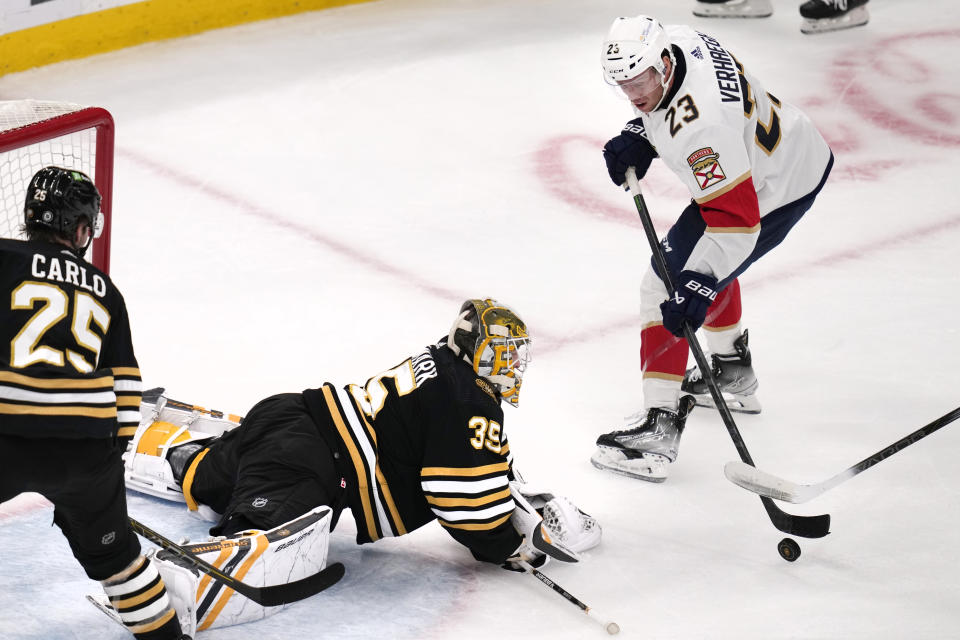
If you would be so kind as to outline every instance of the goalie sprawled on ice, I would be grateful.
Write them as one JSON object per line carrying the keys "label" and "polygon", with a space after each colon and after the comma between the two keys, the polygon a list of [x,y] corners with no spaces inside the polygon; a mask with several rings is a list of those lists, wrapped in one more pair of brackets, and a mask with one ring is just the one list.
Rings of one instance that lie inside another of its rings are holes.
{"label": "goalie sprawled on ice", "polygon": [[[309,575],[325,566],[328,536],[344,508],[350,509],[356,522],[358,544],[408,533],[435,519],[477,559],[517,570],[520,559],[539,567],[549,556],[569,563],[600,541],[598,522],[568,500],[526,485],[513,469],[501,401],[516,406],[531,343],[524,322],[508,307],[488,298],[465,301],[448,335],[422,352],[369,379],[365,385],[331,385],[272,396],[257,403],[243,419],[204,410],[145,392],[142,422],[125,457],[127,487],[138,491],[187,503],[188,508],[215,521],[210,542],[187,546],[207,561],[231,571],[244,571],[250,584],[276,584]],[[162,558],[158,563],[169,586],[183,602],[185,628],[199,630],[260,618],[272,612],[242,598],[213,593],[219,586]]]}

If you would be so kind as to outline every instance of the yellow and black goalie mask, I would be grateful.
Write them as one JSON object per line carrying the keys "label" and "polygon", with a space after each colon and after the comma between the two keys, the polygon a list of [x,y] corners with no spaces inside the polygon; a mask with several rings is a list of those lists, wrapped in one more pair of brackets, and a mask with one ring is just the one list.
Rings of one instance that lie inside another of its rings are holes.
{"label": "yellow and black goalie mask", "polygon": [[448,337],[448,347],[472,366],[476,373],[493,384],[503,399],[517,407],[523,373],[530,360],[530,338],[525,324],[511,308],[492,299],[471,299],[464,303]]}

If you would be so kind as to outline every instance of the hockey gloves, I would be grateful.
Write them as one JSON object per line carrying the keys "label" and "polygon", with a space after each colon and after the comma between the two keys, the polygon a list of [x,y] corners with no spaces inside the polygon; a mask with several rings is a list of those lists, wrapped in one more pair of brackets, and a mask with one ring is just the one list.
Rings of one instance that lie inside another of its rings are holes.
{"label": "hockey gloves", "polygon": [[711,276],[692,271],[682,271],[675,281],[675,287],[669,299],[660,305],[663,317],[663,326],[674,335],[678,337],[683,337],[683,327],[684,323],[688,324],[693,332],[699,329],[705,320],[707,311],[717,296],[717,279]]}
{"label": "hockey gloves", "polygon": [[638,179],[644,176],[654,158],[658,157],[656,152],[648,140],[641,118],[637,118],[627,123],[620,134],[607,142],[603,150],[604,157],[610,177],[617,186],[623,185],[626,180],[626,170],[631,166],[635,167]]}

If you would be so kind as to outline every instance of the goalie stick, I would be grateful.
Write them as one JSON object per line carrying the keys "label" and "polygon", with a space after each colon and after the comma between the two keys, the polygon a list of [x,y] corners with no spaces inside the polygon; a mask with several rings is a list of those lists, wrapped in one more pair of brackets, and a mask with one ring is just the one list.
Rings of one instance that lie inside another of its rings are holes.
{"label": "goalie stick", "polygon": [[336,584],[344,576],[345,570],[343,563],[337,562],[306,578],[288,583],[270,586],[256,587],[240,581],[196,556],[189,551],[134,519],[130,516],[129,521],[135,532],[167,550],[201,572],[264,607],[277,606],[298,601],[307,598]]}
{"label": "goalie stick", "polygon": [[802,503],[816,497],[864,471],[876,465],[900,451],[956,420],[960,415],[959,407],[855,464],[825,481],[815,484],[801,485],[778,477],[741,462],[728,462],[724,468],[725,475],[732,482],[743,488],[763,496],[793,503]]}
{"label": "goalie stick", "polygon": [[[716,406],[741,459],[746,465],[755,466],[752,459],[714,377],[711,369],[693,331],[688,324],[684,323],[684,336],[707,385]],[[796,536],[810,538],[819,538],[829,534],[830,520],[829,514],[810,516],[792,515],[781,510],[769,497],[761,496],[762,503],[771,521],[778,530]],[[626,172],[627,185],[634,201],[651,249],[656,266],[661,275],[669,292],[673,290],[673,283],[646,205],[634,167],[629,167]]]}
{"label": "goalie stick", "polygon": [[613,635],[619,633],[620,629],[618,624],[597,614],[594,609],[584,603],[568,592],[537,569],[524,560],[519,560],[518,563],[524,570],[524,572],[531,575],[563,597],[569,602],[580,608],[587,616],[604,627],[608,634]]}

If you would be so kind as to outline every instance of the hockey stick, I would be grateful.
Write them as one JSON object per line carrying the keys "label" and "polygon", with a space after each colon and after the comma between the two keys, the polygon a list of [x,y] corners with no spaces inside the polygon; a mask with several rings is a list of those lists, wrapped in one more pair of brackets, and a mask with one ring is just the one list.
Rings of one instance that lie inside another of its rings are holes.
{"label": "hockey stick", "polygon": [[580,608],[587,616],[604,627],[608,634],[612,635],[616,634],[621,630],[617,623],[600,616],[590,607],[568,592],[537,569],[524,560],[518,560],[518,564],[523,568],[525,573],[528,573],[559,594],[569,602]]}
{"label": "hockey stick", "polygon": [[223,572],[182,547],[130,517],[129,521],[135,532],[165,549],[185,561],[198,570],[253,601],[265,607],[282,605],[307,598],[336,584],[344,575],[345,569],[342,563],[337,562],[306,578],[289,583],[271,586],[257,587],[246,584]]}
{"label": "hockey stick", "polygon": [[793,503],[802,503],[816,497],[888,458],[934,432],[955,421],[960,415],[959,407],[886,447],[827,480],[817,484],[802,485],[783,479],[740,462],[728,462],[724,468],[725,475],[732,482],[743,488],[763,496]]}
{"label": "hockey stick", "polygon": [[[743,463],[755,467],[752,459],[720,390],[693,330],[685,323],[683,329],[686,340],[730,436]],[[769,497],[761,496],[761,500],[769,518],[776,528],[785,533],[808,538],[818,538],[829,534],[830,520],[829,514],[810,516],[792,515],[781,510]],[[673,291],[673,280],[668,269],[636,175],[635,168],[629,167],[626,173],[627,184],[634,201],[650,246],[656,266],[662,276],[668,291]]]}

